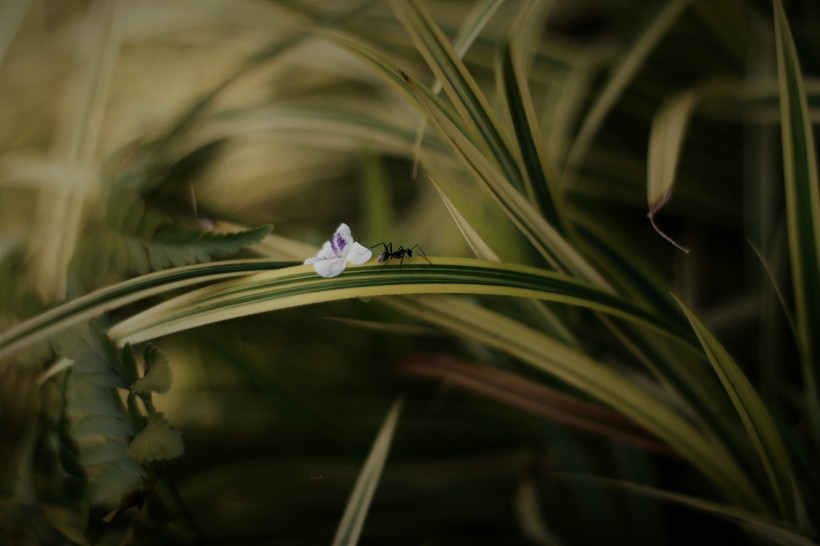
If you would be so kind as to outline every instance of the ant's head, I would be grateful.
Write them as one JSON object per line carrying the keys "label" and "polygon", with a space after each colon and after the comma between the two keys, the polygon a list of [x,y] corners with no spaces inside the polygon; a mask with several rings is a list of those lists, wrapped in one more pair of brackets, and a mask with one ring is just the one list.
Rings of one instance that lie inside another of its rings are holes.
{"label": "ant's head", "polygon": [[389,257],[389,252],[385,251],[380,254],[379,255],[377,259],[378,262],[381,263],[385,262]]}

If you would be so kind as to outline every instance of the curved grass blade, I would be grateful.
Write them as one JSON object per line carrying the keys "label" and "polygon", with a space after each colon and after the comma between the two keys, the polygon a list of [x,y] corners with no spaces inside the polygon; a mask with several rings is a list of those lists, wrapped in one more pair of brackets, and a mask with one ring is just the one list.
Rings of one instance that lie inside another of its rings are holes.
{"label": "curved grass blade", "polygon": [[[505,0],[482,0],[474,5],[464,20],[453,40],[453,48],[459,58],[463,57],[476,39],[482,30],[503,4]],[[437,82],[433,87],[435,93],[440,87],[442,82]]]}
{"label": "curved grass blade", "polygon": [[773,419],[755,389],[725,349],[715,337],[679,299],[678,304],[690,322],[703,347],[705,352],[734,406],[757,454],[770,486],[780,516],[793,522],[798,512],[792,504],[794,498],[800,503],[798,492],[794,490],[794,484],[792,466],[785,446]]}
{"label": "curved grass blade", "polygon": [[492,261],[499,261],[500,259],[490,246],[484,241],[478,233],[469,223],[459,211],[458,209],[432,177],[430,179],[436,189],[446,208],[473,252],[477,258]]}
{"label": "curved grass blade", "polygon": [[348,38],[331,33],[325,33],[324,36],[356,55],[376,69],[392,86],[419,104],[462,162],[466,164],[473,174],[494,196],[504,212],[540,253],[558,271],[568,271],[603,287],[608,287],[607,281],[595,271],[526,200],[493,165],[479,149],[464,127],[462,120],[427,87],[411,79],[374,51]]}
{"label": "curved grass blade", "polygon": [[564,544],[548,527],[542,517],[543,512],[536,487],[531,478],[527,478],[519,484],[515,495],[514,502],[517,520],[528,542],[543,546],[560,546]]}
{"label": "curved grass blade", "polygon": [[426,172],[430,181],[440,194],[443,204],[449,211],[466,240],[478,258],[511,263],[527,263],[534,258],[531,245],[487,191],[474,180],[471,173],[464,172],[460,164],[451,169],[435,161],[425,161]]}
{"label": "curved grass blade", "polygon": [[562,176],[559,168],[565,164],[568,151],[571,146],[574,133],[581,119],[600,65],[604,63],[605,54],[599,50],[579,51],[573,56],[565,74],[559,74],[560,84],[548,91],[544,97],[544,111],[540,116],[541,125],[547,133],[547,148],[558,175]]}
{"label": "curved grass blade", "polygon": [[755,254],[769,282],[769,284],[780,306],[780,310],[785,318],[793,336],[797,339],[798,335],[795,320],[790,310],[784,293],[779,284],[774,268],[758,247],[750,242],[750,246]]}
{"label": "curved grass blade", "polygon": [[[54,153],[73,165],[93,165],[103,122],[103,116],[110,93],[111,85],[121,45],[124,7],[116,3],[91,6],[82,16],[88,26],[89,32],[75,34],[81,45],[77,51],[76,68],[72,74],[74,92],[67,94],[56,133],[64,135],[55,141]],[[38,193],[35,217],[31,223],[29,269],[32,281],[47,299],[60,299],[66,292],[66,272],[76,249],[82,228],[83,207],[86,196],[81,188],[59,187],[51,191]]]}
{"label": "curved grass blade", "polygon": [[359,42],[341,34],[327,31],[316,31],[318,34],[358,57],[364,62],[372,67],[391,86],[413,102],[418,102],[416,98],[419,91],[425,93],[429,100],[436,104],[438,109],[454,124],[460,127],[463,132],[467,131],[457,113],[447,106],[431,89],[419,84],[411,85],[408,77],[387,59],[372,48],[366,46]]}
{"label": "curved grass blade", "polygon": [[460,360],[454,357],[445,355],[425,356],[419,355],[403,360],[399,365],[399,370],[410,375],[440,380],[495,400],[563,426],[575,428],[667,455],[673,455],[667,446],[658,442],[644,430],[613,411],[545,386],[524,377],[505,371]]}
{"label": "curved grass blade", "polygon": [[[338,145],[353,148],[355,144],[364,143],[390,154],[402,154],[409,157],[413,149],[413,132],[395,120],[395,112],[371,106],[365,111],[356,104],[345,105],[336,104],[333,109],[323,106],[314,107],[288,104],[231,111],[216,118],[196,136],[202,140],[232,137],[242,134],[276,132],[287,133],[290,139],[303,139],[315,142],[317,135],[329,135],[343,137],[346,142]],[[427,153],[435,154],[437,161],[449,158],[449,151],[437,138],[427,138],[424,143]]]}
{"label": "curved grass blade", "polygon": [[317,276],[312,265],[298,266],[261,273],[199,289],[169,300],[121,322],[110,329],[109,335],[119,343],[135,343],[203,325],[258,313],[311,304],[353,298],[415,294],[479,294],[531,298],[585,307],[629,320],[672,339],[693,350],[688,341],[690,334],[684,332],[681,325],[668,324],[643,309],[591,285],[559,274],[531,267],[472,259],[430,257],[432,264],[410,264],[349,266],[342,275],[330,279]]}
{"label": "curved grass blade", "polygon": [[383,422],[355,484],[333,541],[333,546],[352,546],[358,543],[367,513],[379,482],[385,462],[388,456],[394,434],[403,404],[403,399],[399,398],[393,404]]}
{"label": "curved grass blade", "polygon": [[622,60],[588,112],[574,141],[567,158],[565,176],[570,175],[584,159],[593,140],[604,120],[621,95],[643,64],[646,59],[663,37],[675,23],[692,0],[671,0],[647,28]]}
{"label": "curved grass blade", "polygon": [[295,32],[265,47],[251,55],[242,63],[237,66],[231,73],[211,89],[206,92],[190,105],[173,123],[155,143],[156,149],[161,150],[166,148],[183,134],[188,131],[220,94],[238,79],[267,61],[272,59],[289,51],[311,37],[317,29],[326,29],[336,27],[359,14],[375,2],[375,0],[364,0],[339,13],[329,15],[312,23],[316,26]]}
{"label": "curved grass blade", "polygon": [[57,334],[74,325],[130,303],[161,293],[195,284],[218,280],[293,265],[293,262],[280,262],[268,260],[238,260],[196,265],[172,269],[141,276],[94,292],[67,302],[41,314],[0,334],[0,359],[17,350]]}
{"label": "curved grass blade", "polygon": [[817,334],[820,329],[820,180],[818,176],[816,150],[800,66],[791,32],[781,2],[776,0],[774,4],[774,19],[780,93],[782,148],[786,203],[786,211],[796,320],[809,416],[813,429],[815,445],[820,445],[820,338]]}
{"label": "curved grass blade", "polygon": [[[469,222],[461,213],[456,205],[451,200],[435,179],[431,176],[431,181],[438,192],[444,204],[470,247],[478,258],[491,261],[500,261],[500,258],[493,249],[472,227]],[[528,299],[522,301],[522,305],[527,306],[540,320],[546,330],[559,338],[572,344],[577,344],[577,341],[563,322],[541,301]],[[505,244],[501,250],[505,252],[509,249],[510,244]],[[514,262],[522,260],[506,260]],[[496,229],[496,234],[500,231]],[[509,239],[504,242],[509,243]]]}
{"label": "curved grass blade", "polygon": [[407,77],[408,86],[416,93],[417,99],[428,115],[431,121],[476,178],[484,184],[513,223],[552,267],[558,271],[567,272],[603,287],[608,287],[608,283],[544,218],[526,199],[522,194],[511,185],[469,138],[425,92],[422,86]]}
{"label": "curved grass blade", "polygon": [[521,11],[510,31],[509,40],[496,64],[500,91],[519,151],[526,193],[531,203],[541,211],[547,221],[563,234],[567,233],[571,228],[566,212],[556,173],[548,157],[545,139],[541,131],[530,92],[527,77],[527,45],[533,32],[543,21],[542,11],[551,3],[529,2]]}
{"label": "curved grass blade", "polygon": [[[774,82],[761,82],[754,85],[730,80],[714,80],[695,86],[668,99],[660,108],[653,120],[650,134],[647,161],[647,189],[648,217],[654,229],[665,239],[684,252],[689,251],[673,240],[656,225],[654,217],[668,202],[671,197],[676,180],[676,173],[689,122],[696,109],[706,111],[718,118],[734,121],[739,119],[763,122],[771,121],[770,112],[778,105],[778,91]],[[817,88],[806,89],[813,96],[817,94]]]}
{"label": "curved grass blade", "polygon": [[[460,59],[464,56],[481,31],[504,2],[504,0],[483,0],[474,5],[459,28],[453,42],[453,48]],[[426,126],[426,121],[422,118],[417,128],[416,139],[414,149],[413,177],[415,178],[417,166]],[[438,94],[442,87],[441,81],[437,80],[432,84],[432,92]]]}
{"label": "curved grass blade", "polygon": [[598,484],[604,486],[620,488],[631,492],[684,506],[717,516],[727,518],[761,537],[783,546],[816,546],[816,542],[796,529],[782,523],[738,507],[719,503],[683,494],[667,491],[652,487],[629,482],[593,476],[570,474],[555,472],[552,476],[569,480]]}
{"label": "curved grass blade", "polygon": [[649,210],[647,216],[656,232],[683,252],[688,253],[688,249],[680,245],[658,227],[654,219],[655,215],[664,207],[671,197],[677,168],[689,120],[697,104],[697,95],[692,89],[674,97],[663,105],[653,121],[650,134],[647,161],[647,198]]}
{"label": "curved grass blade", "polygon": [[575,350],[516,321],[477,305],[457,298],[420,296],[391,300],[391,305],[431,323],[448,329],[467,339],[471,339],[507,353],[543,372],[557,378],[618,412],[651,433],[694,466],[734,501],[750,509],[765,512],[766,504],[753,484],[724,447],[715,440],[713,435],[701,431],[685,419],[666,402],[651,395],[647,389],[609,367],[594,360],[582,352]]}
{"label": "curved grass blade", "polygon": [[393,9],[411,36],[414,43],[448,96],[480,148],[491,157],[505,177],[515,188],[523,189],[521,174],[511,151],[508,139],[501,129],[501,125],[483,94],[446,37],[420,3],[416,0],[392,1]]}

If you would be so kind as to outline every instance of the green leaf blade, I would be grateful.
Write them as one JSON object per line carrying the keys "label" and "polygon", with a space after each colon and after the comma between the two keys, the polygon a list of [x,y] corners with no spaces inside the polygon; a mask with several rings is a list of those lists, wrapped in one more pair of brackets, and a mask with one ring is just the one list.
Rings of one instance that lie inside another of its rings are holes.
{"label": "green leaf blade", "polygon": [[708,358],[732,402],[755,450],[770,485],[780,516],[795,522],[797,511],[793,505],[794,498],[799,505],[799,494],[795,489],[791,462],[784,443],[772,417],[750,381],[715,337],[682,302],[677,301],[698,337]]}
{"label": "green leaf blade", "polygon": [[434,100],[424,87],[408,79],[408,83],[414,92],[419,103],[427,113],[431,122],[450,145],[458,157],[472,173],[489,191],[500,207],[513,223],[552,267],[558,271],[567,271],[604,287],[608,286],[606,281],[530,203],[521,193],[512,186],[474,143]]}
{"label": "green leaf blade", "polygon": [[500,129],[501,125],[476,83],[447,39],[418,0],[406,1],[396,1],[392,3],[393,8],[410,34],[417,47],[459,113],[461,119],[467,122],[471,132],[482,149],[487,151],[507,179],[516,188],[523,189],[520,172],[513,156],[506,136]]}
{"label": "green leaf blade", "polygon": [[387,458],[403,404],[403,399],[399,398],[394,402],[384,420],[376,437],[366,460],[360,472],[353,490],[347,504],[332,544],[336,546],[345,546],[357,544],[363,528],[365,519],[380,479]]}
{"label": "green leaf blade", "polygon": [[[105,312],[145,298],[175,289],[228,277],[245,275],[268,269],[275,269],[293,265],[293,262],[283,262],[268,260],[234,260],[236,261],[202,264],[157,272],[119,283],[71,300],[59,306],[44,312],[23,323],[19,324],[0,334],[0,358],[47,338],[57,335],[71,327],[98,316]],[[76,351],[82,348],[67,348],[66,350]],[[4,361],[0,360],[0,366],[5,365]]]}
{"label": "green leaf blade", "polygon": [[392,301],[392,306],[461,335],[510,354],[539,370],[559,379],[612,408],[647,430],[691,463],[736,502],[756,511],[765,510],[765,502],[753,484],[726,450],[707,433],[698,429],[667,403],[657,398],[633,381],[592,358],[516,321],[474,304],[456,298],[422,297]]}
{"label": "green leaf blade", "polygon": [[820,445],[820,356],[820,294],[820,181],[818,174],[812,125],[798,57],[787,19],[781,2],[777,0],[773,4],[780,90],[781,128],[787,223],[797,328],[810,419],[812,423],[816,444]]}
{"label": "green leaf blade", "polygon": [[563,203],[563,196],[558,185],[557,175],[548,157],[545,141],[535,110],[527,79],[527,57],[524,44],[533,32],[533,26],[543,22],[540,13],[548,3],[529,3],[522,10],[510,32],[509,41],[503,49],[497,61],[496,66],[501,94],[521,159],[522,167],[527,194],[531,201],[541,212],[549,223],[562,233],[568,231],[570,226]]}
{"label": "green leaf blade", "polygon": [[629,302],[586,283],[567,276],[531,267],[463,258],[431,258],[432,264],[404,264],[400,267],[377,265],[349,266],[342,275],[329,279],[318,277],[311,266],[298,266],[217,284],[170,300],[118,324],[108,332],[121,343],[135,343],[201,325],[257,313],[297,306],[349,298],[415,294],[477,294],[534,298],[590,308],[627,319],[688,345],[681,325],[669,324]]}
{"label": "green leaf blade", "polygon": [[650,54],[657,46],[660,41],[673,26],[692,0],[671,0],[643,32],[615,69],[610,79],[588,112],[567,157],[567,169],[571,175],[584,160],[595,136],[608,115],[629,84],[634,78]]}

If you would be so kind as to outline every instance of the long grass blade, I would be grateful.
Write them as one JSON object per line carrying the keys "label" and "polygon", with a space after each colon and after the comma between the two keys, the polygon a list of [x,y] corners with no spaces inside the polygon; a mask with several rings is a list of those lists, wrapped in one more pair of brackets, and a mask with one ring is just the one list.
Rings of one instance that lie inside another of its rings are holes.
{"label": "long grass blade", "polygon": [[[459,209],[435,180],[431,177],[432,182],[438,191],[441,198],[468,244],[478,258],[496,262],[501,259],[487,242],[482,238],[461,213]],[[546,330],[565,341],[575,344],[577,341],[560,318],[541,301],[531,300],[523,300],[521,304],[528,308],[540,319]],[[507,239],[504,246],[500,251],[507,253],[510,247]],[[521,261],[513,259],[507,261]]]}
{"label": "long grass blade", "polygon": [[393,404],[383,422],[359,475],[346,507],[332,544],[336,546],[352,546],[358,543],[370,505],[381,477],[384,466],[387,459],[404,400],[400,397]]}
{"label": "long grass blade", "polygon": [[682,457],[688,460],[734,501],[750,509],[763,512],[766,505],[758,491],[725,449],[709,435],[701,432],[664,402],[650,394],[648,390],[601,363],[520,323],[477,305],[456,298],[420,296],[412,299],[390,300],[393,306],[465,337],[505,352],[562,381],[615,410],[650,432]]}
{"label": "long grass blade", "polygon": [[800,66],[791,32],[781,2],[776,0],[774,4],[774,19],[780,89],[781,127],[787,222],[796,320],[809,416],[813,429],[816,445],[820,445],[820,338],[817,334],[820,329],[820,180],[818,176],[816,150]]}
{"label": "long grass blade", "polygon": [[551,266],[558,271],[568,272],[603,287],[608,287],[608,283],[561,235],[526,199],[519,191],[514,188],[492,164],[481,151],[448,115],[445,110],[435,103],[421,85],[408,79],[408,83],[415,92],[420,105],[424,108],[433,124],[476,178],[484,184],[510,219]]}
{"label": "long grass blade", "polygon": [[349,266],[342,275],[329,279],[318,276],[311,265],[299,266],[263,272],[240,279],[220,283],[179,296],[131,317],[113,327],[108,333],[120,344],[135,343],[203,325],[258,313],[342,299],[414,294],[479,294],[530,298],[585,307],[633,321],[693,349],[688,341],[689,333],[681,336],[683,325],[670,324],[618,297],[566,276],[531,267],[463,258],[430,257],[431,264],[410,264]]}
{"label": "long grass blade", "polygon": [[[473,6],[460,27],[453,41],[453,48],[459,58],[463,57],[480,33],[504,2],[504,0],[482,0]],[[414,167],[413,172],[415,177],[416,170],[426,126],[426,121],[422,119],[417,127],[416,140],[414,148]],[[441,91],[442,83],[437,79],[432,86],[433,93],[437,94]]]}
{"label": "long grass blade", "polygon": [[512,263],[527,263],[533,259],[532,247],[515,225],[484,188],[477,184],[470,173],[464,173],[460,165],[450,168],[425,157],[425,167],[432,184],[439,191],[444,207],[451,211],[451,215],[470,246],[481,251],[488,250],[493,254],[485,256],[475,254],[479,258]]}
{"label": "long grass blade", "polygon": [[[400,120],[396,121],[396,113],[370,105],[365,112],[360,106],[337,103],[332,110],[325,105],[312,107],[301,104],[284,104],[267,107],[257,107],[245,110],[230,111],[213,120],[198,133],[197,137],[204,142],[256,133],[261,134],[272,132],[287,134],[289,138],[298,141],[315,142],[319,136],[331,136],[334,148],[353,149],[364,144],[389,154],[410,155],[413,149],[413,133]],[[436,160],[447,160],[449,151],[438,139],[428,138],[424,141],[426,153],[435,154]]]}
{"label": "long grass blade", "polygon": [[17,350],[57,334],[72,326],[133,302],[176,289],[229,277],[245,275],[267,269],[275,269],[293,265],[293,262],[279,262],[268,260],[240,260],[181,267],[141,276],[94,292],[67,302],[38,315],[30,320],[15,326],[0,334],[0,359]]}
{"label": "long grass blade", "polygon": [[179,116],[156,142],[156,148],[161,151],[190,129],[193,125],[211,105],[218,96],[238,79],[262,64],[275,58],[285,53],[309,38],[320,29],[335,28],[351,18],[361,13],[376,0],[363,0],[340,13],[327,16],[313,22],[314,27],[310,28],[306,25],[304,29],[293,33],[251,55],[223,80],[196,100]]}
{"label": "long grass blade", "polygon": [[509,182],[516,188],[523,189],[520,172],[510,148],[508,138],[501,129],[502,125],[497,118],[483,94],[446,37],[423,7],[418,0],[392,1],[392,7],[405,26],[417,48],[452,102],[461,119],[466,123],[470,133],[481,150],[488,154]]}
{"label": "long grass blade", "polygon": [[455,205],[431,176],[431,181],[434,185],[448,211],[475,255],[478,258],[491,261],[499,261],[499,257],[485,241],[481,237],[458,210]]}
{"label": "long grass blade", "polygon": [[542,12],[550,6],[550,2],[530,2],[525,5],[510,30],[509,41],[498,58],[496,68],[501,94],[520,155],[526,194],[533,205],[541,211],[547,221],[561,233],[566,233],[571,229],[558,183],[557,175],[547,154],[546,143],[537,118],[527,78],[528,45],[532,40],[531,36],[544,20]]}
{"label": "long grass blade", "polygon": [[796,513],[792,500],[798,497],[794,487],[792,466],[783,441],[772,417],[754,388],[743,372],[716,338],[682,302],[677,301],[690,322],[703,347],[708,359],[723,385],[737,412],[755,450],[768,481],[780,516],[794,521]]}
{"label": "long grass blade", "polygon": [[678,19],[692,0],[671,0],[641,35],[616,68],[612,76],[598,96],[586,116],[567,157],[565,176],[572,173],[584,159],[594,138],[606,117],[629,84],[643,65],[645,60]]}
{"label": "long grass blade", "polygon": [[[677,169],[686,136],[689,121],[696,110],[703,110],[718,118],[733,121],[770,122],[778,118],[771,116],[776,110],[778,99],[778,88],[775,82],[759,82],[753,85],[743,82],[728,80],[714,80],[695,86],[668,99],[659,109],[653,120],[650,134],[647,159],[647,189],[648,217],[654,229],[663,237],[679,249],[688,253],[688,249],[681,246],[659,228],[655,221],[655,216],[669,201],[675,186]],[[806,87],[807,96],[817,96],[816,82],[811,82],[811,87]]]}
{"label": "long grass blade", "polygon": [[[452,45],[453,49],[459,58],[463,57],[477,38],[480,33],[503,4],[505,0],[483,0],[474,4],[465,18],[453,40]],[[432,86],[433,92],[438,93],[442,87],[441,81],[437,80]]]}
{"label": "long grass blade", "polygon": [[485,186],[498,203],[503,211],[545,259],[558,271],[570,271],[603,287],[608,286],[607,282],[579,255],[521,194],[504,177],[473,141],[462,121],[451,108],[447,107],[430,89],[398,70],[387,60],[372,49],[338,34],[324,33],[326,37],[356,55],[369,64],[381,74],[389,84],[418,104],[437,128],[461,162],[466,164],[473,176]]}

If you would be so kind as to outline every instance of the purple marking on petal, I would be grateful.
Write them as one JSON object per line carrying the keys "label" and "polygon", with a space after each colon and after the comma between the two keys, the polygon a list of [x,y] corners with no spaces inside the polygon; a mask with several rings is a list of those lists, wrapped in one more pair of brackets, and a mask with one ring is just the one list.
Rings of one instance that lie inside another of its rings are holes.
{"label": "purple marking on petal", "polygon": [[335,233],[332,238],[331,243],[332,248],[336,256],[340,257],[344,254],[344,250],[347,245],[347,242],[343,236],[339,233]]}

